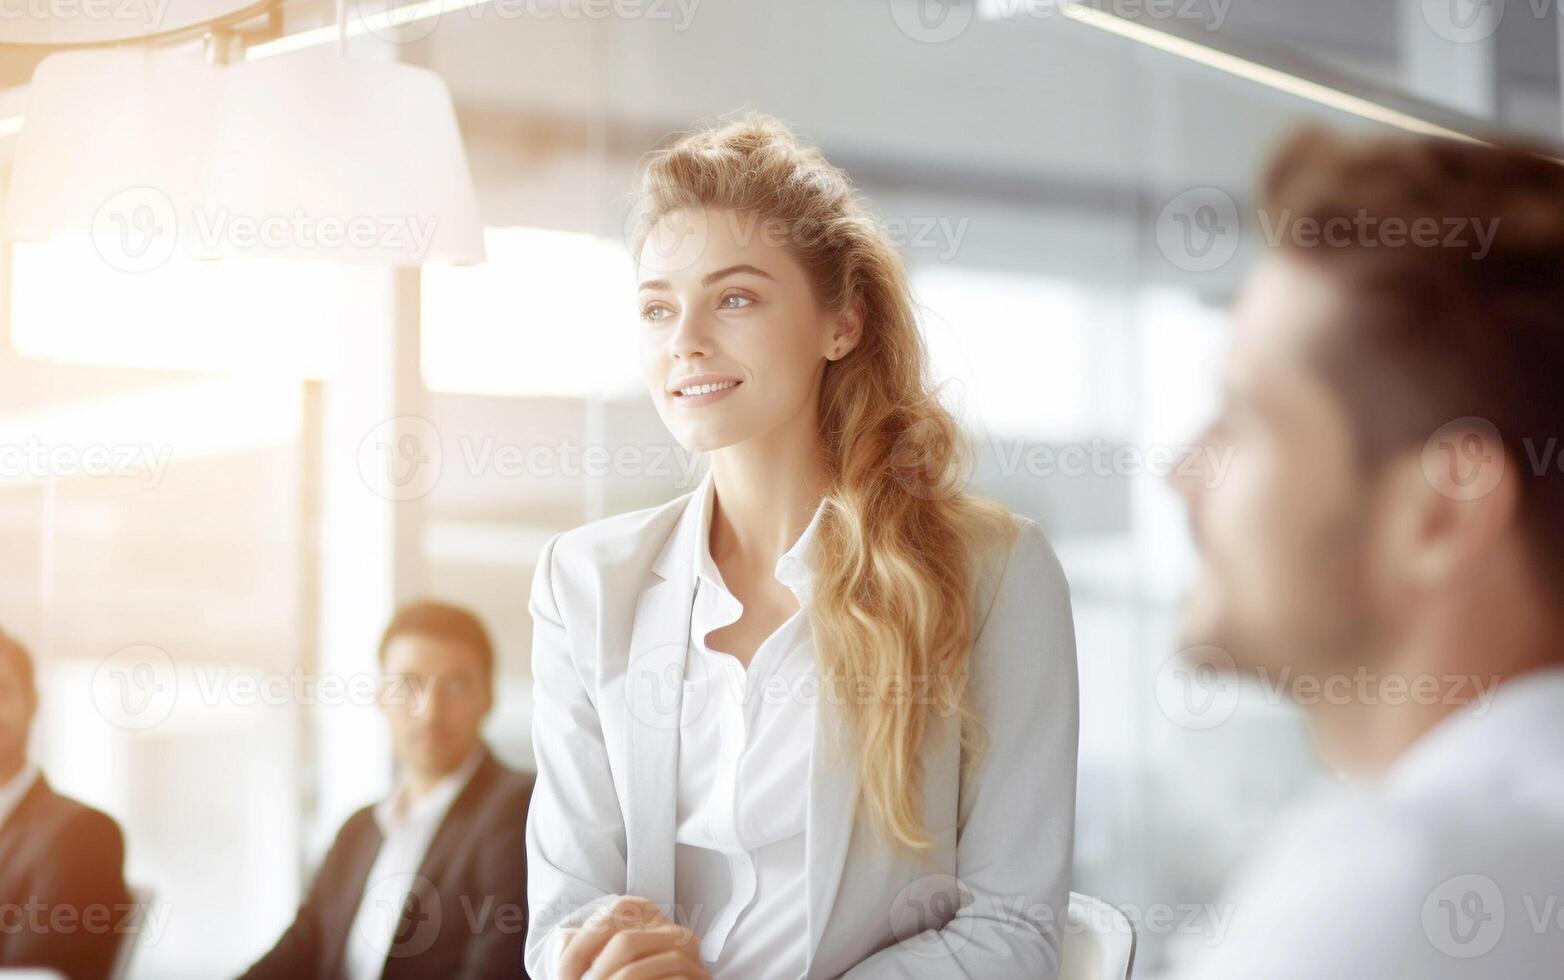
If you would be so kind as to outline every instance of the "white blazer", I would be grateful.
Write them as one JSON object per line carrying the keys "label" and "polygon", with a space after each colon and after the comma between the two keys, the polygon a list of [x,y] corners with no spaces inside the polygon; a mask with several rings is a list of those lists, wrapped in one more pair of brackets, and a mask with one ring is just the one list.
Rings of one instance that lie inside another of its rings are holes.
{"label": "white blazer", "polygon": [[[984,762],[972,778],[961,778],[958,715],[936,717],[924,748],[924,821],[935,845],[924,865],[898,856],[878,837],[866,805],[857,800],[856,766],[837,741],[843,730],[822,694],[810,773],[806,845],[808,956],[804,978],[951,978],[1050,980],[1057,975],[1072,861],[1078,730],[1077,666],[1067,583],[1054,553],[1036,523],[1021,517],[1015,547],[979,556],[975,611],[979,629],[971,661],[970,690],[989,739]],[[534,980],[555,978],[556,933],[624,894],[643,896],[673,914],[679,725],[693,588],[690,569],[697,510],[689,493],[663,505],[613,517],[553,536],[543,548],[532,585],[534,712],[532,731],[538,771],[526,828],[529,916],[524,965]]]}

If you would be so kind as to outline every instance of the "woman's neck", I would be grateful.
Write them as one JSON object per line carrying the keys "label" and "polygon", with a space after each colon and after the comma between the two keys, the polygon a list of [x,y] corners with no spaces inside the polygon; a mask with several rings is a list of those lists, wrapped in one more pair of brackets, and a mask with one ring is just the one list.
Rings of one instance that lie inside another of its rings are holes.
{"label": "woman's neck", "polygon": [[735,562],[746,567],[769,570],[797,540],[816,511],[827,486],[827,473],[818,439],[811,426],[808,439],[770,440],[763,446],[757,440],[714,452],[712,466],[717,498],[709,543],[713,557],[720,564]]}

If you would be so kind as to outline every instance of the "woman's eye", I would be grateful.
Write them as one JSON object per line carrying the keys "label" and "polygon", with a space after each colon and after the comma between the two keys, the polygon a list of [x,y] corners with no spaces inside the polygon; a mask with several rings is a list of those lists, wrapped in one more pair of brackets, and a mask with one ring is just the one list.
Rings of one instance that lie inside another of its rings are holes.
{"label": "woman's eye", "polygon": [[719,304],[720,308],[727,309],[737,309],[746,307],[754,302],[752,298],[736,293],[731,293],[723,296]]}
{"label": "woman's eye", "polygon": [[646,307],[642,311],[642,318],[650,322],[658,322],[666,318],[671,312],[666,307],[658,305]]}

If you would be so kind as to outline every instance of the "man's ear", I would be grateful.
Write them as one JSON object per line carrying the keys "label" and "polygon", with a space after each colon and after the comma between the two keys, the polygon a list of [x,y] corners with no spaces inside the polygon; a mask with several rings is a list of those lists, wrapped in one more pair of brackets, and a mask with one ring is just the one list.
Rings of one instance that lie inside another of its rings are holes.
{"label": "man's ear", "polygon": [[[1402,570],[1400,577],[1408,586],[1428,588],[1483,563],[1513,532],[1519,503],[1520,477],[1495,429],[1477,427],[1431,439],[1420,453],[1408,453],[1385,468],[1381,483],[1382,544],[1391,566]],[[1452,445],[1460,455],[1452,455]]]}
{"label": "man's ear", "polygon": [[856,347],[862,338],[864,316],[861,304],[855,301],[834,316],[832,334],[829,341],[826,355],[829,360],[839,360]]}

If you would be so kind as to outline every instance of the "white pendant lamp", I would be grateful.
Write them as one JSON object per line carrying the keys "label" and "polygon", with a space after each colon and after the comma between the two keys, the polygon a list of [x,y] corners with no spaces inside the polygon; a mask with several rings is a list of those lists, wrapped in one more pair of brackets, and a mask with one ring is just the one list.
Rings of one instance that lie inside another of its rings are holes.
{"label": "white pendant lamp", "polygon": [[154,269],[176,252],[186,258],[288,257],[417,265],[427,262],[474,264],[484,260],[481,220],[449,93],[435,73],[400,63],[347,58],[340,23],[338,52],[316,48],[226,65],[206,65],[198,46],[187,49],[117,48],[64,52],[41,61],[31,85],[26,119],[18,138],[0,235],[9,240],[42,242],[58,236],[90,236],[113,267],[130,272]]}
{"label": "white pendant lamp", "polygon": [[221,107],[207,161],[203,199],[207,208],[200,246],[223,256],[274,256],[372,260],[408,265],[434,261],[468,265],[484,261],[483,236],[476,198],[448,91],[434,72],[398,63],[357,60],[315,51],[236,64],[225,69]]}
{"label": "white pendant lamp", "polygon": [[105,257],[130,272],[167,259],[178,243],[189,241],[185,224],[198,204],[203,158],[217,104],[219,70],[204,64],[199,51],[174,52],[125,47],[57,53],[40,61],[28,90],[26,123],[18,135],[1,232],[9,240],[43,242],[58,236],[90,237],[111,254]]}

